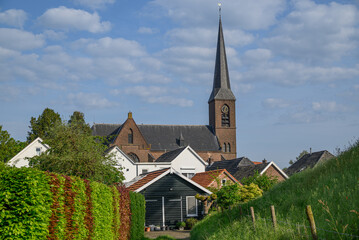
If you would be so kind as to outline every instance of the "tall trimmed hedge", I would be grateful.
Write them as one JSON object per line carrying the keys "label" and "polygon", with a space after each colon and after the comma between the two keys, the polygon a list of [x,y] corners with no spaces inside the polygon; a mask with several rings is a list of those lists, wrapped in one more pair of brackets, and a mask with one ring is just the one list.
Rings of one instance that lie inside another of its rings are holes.
{"label": "tall trimmed hedge", "polygon": [[30,168],[16,168],[0,165],[0,239],[102,239],[107,240],[130,239],[130,232],[137,240],[139,236],[143,236],[144,212],[138,210],[136,206],[144,206],[144,199],[142,195],[135,193],[130,193],[123,187],[112,187],[99,183],[81,179],[76,177],[62,176],[58,174],[45,172]]}
{"label": "tall trimmed hedge", "polygon": [[144,235],[145,215],[145,199],[143,195],[131,192],[130,191],[131,211],[131,240],[139,240],[143,239]]}

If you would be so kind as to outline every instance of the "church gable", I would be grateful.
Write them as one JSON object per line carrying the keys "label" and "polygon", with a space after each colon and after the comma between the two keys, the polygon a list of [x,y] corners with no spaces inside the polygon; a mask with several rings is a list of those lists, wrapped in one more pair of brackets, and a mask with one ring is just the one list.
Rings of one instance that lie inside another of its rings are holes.
{"label": "church gable", "polygon": [[122,146],[127,145],[131,145],[138,146],[142,149],[148,149],[151,147],[150,146],[146,141],[138,127],[132,117],[132,113],[129,113],[129,117],[128,118],[122,125],[112,145]]}

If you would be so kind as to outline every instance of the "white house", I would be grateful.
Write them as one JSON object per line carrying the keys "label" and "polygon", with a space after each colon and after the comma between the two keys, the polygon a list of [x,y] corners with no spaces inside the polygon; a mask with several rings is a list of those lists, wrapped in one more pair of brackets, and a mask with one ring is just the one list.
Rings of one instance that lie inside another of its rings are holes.
{"label": "white house", "polygon": [[159,157],[156,161],[156,163],[167,162],[167,163],[171,163],[171,167],[177,171],[178,172],[189,178],[191,178],[197,173],[201,172],[205,172],[206,166],[207,168],[207,163],[189,146],[185,147],[179,148],[178,149],[165,153]]}
{"label": "white house", "polygon": [[117,146],[113,146],[107,150],[106,153],[108,154],[112,154],[117,163],[116,167],[121,169],[125,178],[124,182],[127,182],[131,180],[137,176],[143,173],[145,173],[157,170],[167,168],[171,166],[171,163],[160,163],[152,162],[136,163],[128,156]]}
{"label": "white house", "polygon": [[51,148],[48,145],[43,143],[43,140],[39,137],[32,142],[28,145],[11,159],[9,160],[7,164],[11,166],[14,166],[19,168],[22,167],[29,167],[29,162],[28,158],[30,158],[39,155],[44,152]]}
{"label": "white house", "polygon": [[129,157],[117,146],[113,146],[107,150],[107,154],[113,154],[113,156],[118,163],[116,167],[121,168],[125,178],[124,182],[128,182],[141,174],[158,170],[171,167],[178,172],[187,177],[191,178],[197,173],[205,171],[207,164],[190,146],[184,147],[165,153],[158,158],[155,162],[135,162]]}

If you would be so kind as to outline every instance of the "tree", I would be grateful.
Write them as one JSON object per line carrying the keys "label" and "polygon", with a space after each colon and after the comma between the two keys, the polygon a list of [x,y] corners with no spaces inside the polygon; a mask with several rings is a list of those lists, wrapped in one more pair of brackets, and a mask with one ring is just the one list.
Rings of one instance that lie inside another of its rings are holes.
{"label": "tree", "polygon": [[204,207],[204,215],[207,215],[209,211],[209,210],[214,202],[217,198],[217,195],[213,193],[210,195],[203,195],[197,194],[196,193],[195,198],[199,200],[203,203]]}
{"label": "tree", "polygon": [[89,135],[91,135],[91,131],[92,133],[90,126],[85,121],[84,115],[83,113],[78,111],[74,111],[72,115],[70,116],[70,120],[68,122],[69,125],[74,125],[75,123],[77,127],[81,129],[81,130]]}
{"label": "tree", "polygon": [[10,134],[5,130],[2,130],[2,125],[0,125],[0,161],[4,163],[8,162],[10,159],[23,149],[26,145],[26,143],[24,142],[17,141],[11,137],[10,138]]}
{"label": "tree", "polygon": [[47,107],[37,119],[35,117],[31,117],[29,129],[30,127],[31,131],[28,134],[27,140],[29,143],[36,139],[37,137],[41,137],[43,139],[47,138],[49,133],[49,129],[54,126],[58,123],[61,122],[61,118],[59,114],[54,112],[54,110],[48,108]]}
{"label": "tree", "polygon": [[244,203],[254,199],[258,197],[262,196],[263,192],[263,190],[259,188],[259,186],[253,183],[248,184],[250,185],[244,185],[240,187],[239,192],[240,198],[241,196],[240,202],[242,202]]}
{"label": "tree", "polygon": [[92,136],[85,132],[74,123],[59,122],[47,131],[47,136],[44,141],[46,143],[51,147],[47,152],[30,159],[30,165],[41,170],[55,172],[62,174],[73,176],[78,176],[85,179],[89,179],[109,184],[120,182],[124,179],[121,171],[115,167],[116,163],[110,155],[104,155],[105,146],[96,142]]}
{"label": "tree", "polygon": [[289,163],[291,165],[294,163],[293,160],[290,160]]}
{"label": "tree", "polygon": [[270,177],[265,174],[260,175],[257,170],[254,175],[242,179],[241,182],[244,185],[249,185],[252,183],[256,184],[261,189],[266,192],[267,191],[271,189],[278,181],[278,179],[276,178]]}

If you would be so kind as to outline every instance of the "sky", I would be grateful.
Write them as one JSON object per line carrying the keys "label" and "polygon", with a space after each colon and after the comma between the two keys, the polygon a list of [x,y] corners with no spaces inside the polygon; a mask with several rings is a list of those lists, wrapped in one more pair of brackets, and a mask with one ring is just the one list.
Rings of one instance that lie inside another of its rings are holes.
{"label": "sky", "polygon": [[[208,125],[208,99],[212,89],[218,28],[218,0],[183,0],[179,1],[159,0],[35,0],[0,0],[0,123],[15,139],[24,141],[27,135],[30,118],[39,116],[45,108],[52,108],[67,120],[74,111],[84,112],[87,123],[123,123],[127,118],[127,112],[132,111],[136,124],[169,124]],[[237,157],[245,156],[254,161],[269,160],[284,168],[304,150],[336,152],[337,148],[343,149],[359,138],[359,1],[263,0],[222,0],[222,19],[231,85],[236,98]]]}

